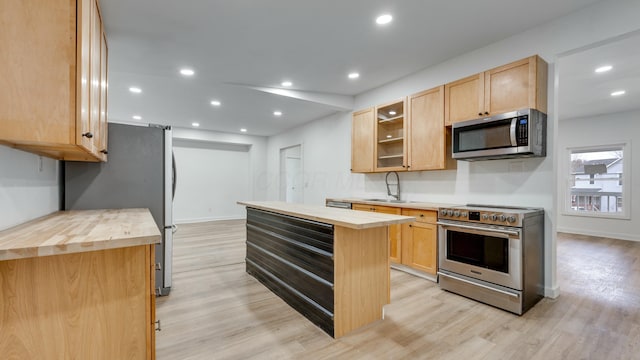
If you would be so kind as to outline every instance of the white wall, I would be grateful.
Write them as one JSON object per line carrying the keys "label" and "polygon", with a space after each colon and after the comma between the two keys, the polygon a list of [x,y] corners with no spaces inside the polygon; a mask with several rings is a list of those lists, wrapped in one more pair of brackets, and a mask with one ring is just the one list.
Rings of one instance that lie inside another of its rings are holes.
{"label": "white wall", "polygon": [[303,197],[305,203],[323,205],[327,196],[349,196],[363,191],[355,187],[362,182],[355,181],[349,170],[350,165],[351,113],[340,113],[335,115],[312,122],[279,135],[273,136],[269,138],[267,150],[267,162],[269,174],[274,178],[276,186],[269,186],[267,197],[271,200],[279,200],[279,192],[280,150],[302,143],[304,188]]}
{"label": "white wall", "polygon": [[245,207],[235,204],[239,200],[250,200],[250,176],[249,146],[232,146],[210,142],[174,139],[173,147],[176,161],[177,175],[177,184],[174,202],[174,221],[179,224],[205,221],[231,219],[240,219],[245,217]]}
{"label": "white wall", "polygon": [[59,176],[58,161],[43,157],[40,163],[40,156],[0,145],[0,230],[8,228],[13,226],[53,212],[59,210]]}
{"label": "white wall", "polygon": [[[634,111],[603,115],[594,117],[563,120],[559,121],[558,138],[558,155],[560,160],[558,175],[558,182],[563,188],[566,182],[569,163],[565,156],[567,147],[595,146],[627,142],[631,146],[624,155],[630,159],[631,168],[623,171],[631,171],[630,182],[631,201],[623,206],[630,206],[630,219],[610,219],[567,215],[563,214],[561,206],[559,212],[557,230],[567,232],[640,241],[640,216],[638,215],[640,203],[640,111]],[[563,201],[562,197],[559,201]]]}
{"label": "white wall", "polygon": [[250,183],[249,188],[249,199],[236,199],[239,200],[266,200],[268,195],[268,188],[275,186],[277,190],[279,180],[277,176],[278,172],[267,172],[267,137],[233,134],[195,129],[173,128],[173,135],[174,141],[188,140],[189,141],[200,141],[217,146],[230,148],[247,147],[248,151],[249,170],[248,175]]}
{"label": "white wall", "polygon": [[[640,25],[636,15],[640,12],[640,0],[612,0],[597,3],[582,10],[520,34],[460,56],[360,95],[355,98],[356,109],[361,109],[409,95],[430,88],[534,54],[539,54],[549,63],[548,110],[548,156],[542,159],[500,160],[471,163],[459,162],[457,170],[400,174],[404,198],[452,203],[481,203],[544,207],[546,213],[545,224],[545,254],[546,260],[545,279],[547,296],[557,297],[555,241],[556,221],[556,177],[555,144],[557,133],[555,98],[555,62],[559,54],[638,29]],[[268,146],[268,172],[278,174],[278,156],[280,148],[303,142],[306,181],[304,198],[306,203],[322,205],[325,197],[356,196],[376,197],[385,194],[384,174],[362,175],[349,173],[351,113],[339,113],[270,138]],[[268,199],[277,199],[277,186],[268,189]]]}

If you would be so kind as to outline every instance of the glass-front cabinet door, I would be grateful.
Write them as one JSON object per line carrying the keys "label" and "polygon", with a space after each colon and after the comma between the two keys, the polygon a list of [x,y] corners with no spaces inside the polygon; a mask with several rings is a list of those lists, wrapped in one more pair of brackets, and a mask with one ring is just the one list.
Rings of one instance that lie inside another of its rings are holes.
{"label": "glass-front cabinet door", "polygon": [[407,135],[406,116],[405,112],[406,106],[406,98],[401,100],[376,107],[376,127],[375,136],[376,140],[375,149],[375,172],[407,170]]}

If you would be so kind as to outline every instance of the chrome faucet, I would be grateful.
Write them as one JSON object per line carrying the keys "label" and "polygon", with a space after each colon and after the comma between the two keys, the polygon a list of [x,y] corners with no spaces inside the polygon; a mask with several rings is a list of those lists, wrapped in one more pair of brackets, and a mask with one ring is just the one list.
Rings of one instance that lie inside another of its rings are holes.
{"label": "chrome faucet", "polygon": [[[393,171],[394,172],[388,172],[385,179],[387,190],[387,195],[393,197],[397,200],[400,200],[400,188],[399,177],[397,172]],[[394,183],[389,183],[389,175],[392,175],[390,174],[395,174],[396,182]],[[391,191],[391,186],[394,186],[395,184],[396,190],[394,195]]]}

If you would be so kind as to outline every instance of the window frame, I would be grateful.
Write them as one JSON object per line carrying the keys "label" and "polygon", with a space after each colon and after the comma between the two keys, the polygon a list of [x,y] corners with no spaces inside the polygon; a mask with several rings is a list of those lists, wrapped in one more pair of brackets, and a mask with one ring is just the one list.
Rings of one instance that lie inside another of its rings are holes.
{"label": "window frame", "polygon": [[[631,217],[631,164],[631,141],[629,140],[624,142],[608,144],[584,146],[569,146],[565,148],[563,160],[564,167],[563,174],[564,180],[562,202],[562,215],[596,218],[619,219],[624,219],[629,220]],[[611,150],[613,149],[621,149],[623,153],[622,164],[623,164],[622,183],[622,204],[623,211],[619,213],[601,212],[590,212],[575,210],[571,208],[571,189],[574,184],[571,173],[571,155],[578,152],[594,152]]]}

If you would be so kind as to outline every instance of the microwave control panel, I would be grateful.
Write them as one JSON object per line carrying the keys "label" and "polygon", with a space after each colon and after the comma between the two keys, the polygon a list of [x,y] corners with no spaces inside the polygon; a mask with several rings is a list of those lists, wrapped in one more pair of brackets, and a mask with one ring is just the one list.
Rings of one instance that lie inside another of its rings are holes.
{"label": "microwave control panel", "polygon": [[517,123],[516,124],[516,138],[517,146],[528,146],[529,126],[528,116],[521,116],[516,119]]}

